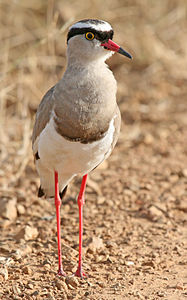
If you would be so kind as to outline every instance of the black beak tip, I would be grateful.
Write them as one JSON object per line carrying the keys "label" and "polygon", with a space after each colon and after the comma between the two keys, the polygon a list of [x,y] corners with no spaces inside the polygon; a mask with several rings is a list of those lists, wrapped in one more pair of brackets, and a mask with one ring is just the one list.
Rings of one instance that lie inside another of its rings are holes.
{"label": "black beak tip", "polygon": [[122,48],[120,47],[118,51],[118,53],[119,53],[129,58],[129,59],[133,59],[133,57],[127,52]]}

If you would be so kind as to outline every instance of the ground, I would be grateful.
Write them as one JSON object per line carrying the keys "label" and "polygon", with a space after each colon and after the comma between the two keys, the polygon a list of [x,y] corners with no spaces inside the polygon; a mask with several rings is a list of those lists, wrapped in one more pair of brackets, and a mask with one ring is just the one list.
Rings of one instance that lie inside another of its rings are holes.
{"label": "ground", "polygon": [[[99,1],[94,1],[93,14],[112,23],[115,27],[116,35],[115,41],[135,56],[132,62],[117,54],[108,62],[118,82],[118,93],[117,97],[122,117],[121,132],[118,143],[110,158],[89,175],[84,206],[84,247],[83,266],[88,277],[84,279],[75,278],[72,274],[76,271],[78,259],[78,208],[76,200],[82,178],[77,177],[69,187],[61,206],[62,254],[64,269],[67,274],[66,278],[57,276],[57,246],[55,208],[54,203],[37,197],[39,182],[32,157],[30,140],[35,112],[42,96],[60,77],[65,63],[65,34],[59,39],[58,32],[69,19],[70,10],[77,20],[87,16],[81,0],[79,9],[84,11],[78,14],[75,0],[70,4],[64,0],[64,12],[58,15],[61,6],[55,7],[53,1],[49,1],[47,7],[39,1],[40,5],[34,2],[28,14],[26,3],[18,7],[14,2],[9,6],[2,0],[1,15],[11,8],[10,16],[2,22],[3,49],[7,51],[0,57],[5,75],[2,80],[1,92],[0,133],[1,140],[0,151],[1,166],[0,175],[0,300],[39,299],[57,300],[64,299],[116,300],[121,299],[160,299],[169,300],[186,299],[187,295],[186,247],[187,179],[187,130],[187,108],[186,104],[187,86],[187,76],[185,64],[187,60],[187,51],[185,41],[185,1],[166,1],[165,6],[161,8],[161,1],[150,8],[150,2],[142,1],[138,5],[134,0],[132,7],[127,1],[125,6],[122,1],[108,2],[113,14],[107,10],[106,14],[99,12]],[[13,15],[15,11],[20,15],[19,22],[14,20]],[[42,22],[47,12],[47,30]],[[118,32],[125,27],[126,38]],[[23,24],[27,24],[27,31],[19,32],[24,28]],[[144,17],[142,21],[141,11]]]}

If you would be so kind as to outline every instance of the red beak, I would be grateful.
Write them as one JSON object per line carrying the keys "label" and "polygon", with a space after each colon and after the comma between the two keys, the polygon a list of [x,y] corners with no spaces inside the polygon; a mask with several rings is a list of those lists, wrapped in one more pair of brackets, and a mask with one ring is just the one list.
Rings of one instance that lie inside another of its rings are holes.
{"label": "red beak", "polygon": [[132,56],[118,45],[116,43],[109,39],[107,42],[101,44],[101,46],[102,46],[106,49],[112,51],[117,52],[131,59],[132,59]]}

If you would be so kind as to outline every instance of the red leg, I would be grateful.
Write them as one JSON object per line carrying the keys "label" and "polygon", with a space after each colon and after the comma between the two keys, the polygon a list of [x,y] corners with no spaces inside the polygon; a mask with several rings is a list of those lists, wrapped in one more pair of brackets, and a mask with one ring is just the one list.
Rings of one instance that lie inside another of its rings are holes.
{"label": "red leg", "polygon": [[75,275],[82,278],[82,277],[86,277],[86,275],[82,270],[82,244],[83,226],[83,213],[84,195],[86,185],[87,175],[88,174],[84,175],[82,181],[80,190],[78,198],[79,214],[79,258],[78,267],[76,272]]}
{"label": "red leg", "polygon": [[57,230],[58,248],[58,263],[59,267],[58,271],[58,275],[61,275],[66,276],[65,272],[63,270],[62,263],[61,246],[61,238],[60,221],[60,212],[61,200],[59,196],[58,176],[58,172],[55,171],[55,200],[56,212],[57,226]]}

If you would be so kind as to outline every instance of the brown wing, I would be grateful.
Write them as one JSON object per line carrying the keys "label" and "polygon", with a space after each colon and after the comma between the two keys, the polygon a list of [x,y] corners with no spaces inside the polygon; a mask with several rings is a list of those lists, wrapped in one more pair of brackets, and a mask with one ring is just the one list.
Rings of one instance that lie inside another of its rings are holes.
{"label": "brown wing", "polygon": [[[34,149],[34,144],[37,138],[45,127],[46,125],[49,121],[52,109],[53,109],[54,102],[53,98],[53,94],[55,86],[53,86],[45,95],[42,100],[39,106],[37,111],[36,116],[33,132],[32,137],[32,146]],[[34,152],[36,152],[35,150]]]}

